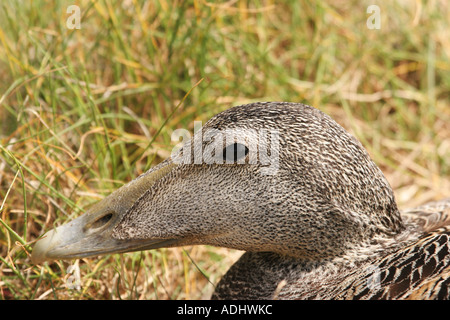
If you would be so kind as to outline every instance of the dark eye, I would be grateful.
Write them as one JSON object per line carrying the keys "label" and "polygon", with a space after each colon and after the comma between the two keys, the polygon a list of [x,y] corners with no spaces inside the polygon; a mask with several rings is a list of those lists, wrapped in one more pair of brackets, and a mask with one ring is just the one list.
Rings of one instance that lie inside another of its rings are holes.
{"label": "dark eye", "polygon": [[229,163],[231,162],[235,162],[240,159],[244,157],[248,154],[249,150],[245,145],[239,143],[235,143],[230,145],[223,149],[223,160]]}

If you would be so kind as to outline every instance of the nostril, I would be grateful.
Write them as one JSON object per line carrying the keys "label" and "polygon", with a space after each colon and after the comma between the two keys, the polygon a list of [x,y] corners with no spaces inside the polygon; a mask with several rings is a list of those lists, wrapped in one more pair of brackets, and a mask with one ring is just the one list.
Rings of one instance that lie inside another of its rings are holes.
{"label": "nostril", "polygon": [[108,213],[103,216],[99,218],[91,224],[91,228],[93,228],[95,229],[103,226],[110,221],[113,216],[113,213]]}

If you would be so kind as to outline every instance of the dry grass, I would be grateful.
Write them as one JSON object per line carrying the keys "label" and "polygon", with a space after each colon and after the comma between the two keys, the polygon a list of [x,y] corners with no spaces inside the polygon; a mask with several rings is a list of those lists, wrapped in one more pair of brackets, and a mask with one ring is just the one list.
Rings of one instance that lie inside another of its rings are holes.
{"label": "dry grass", "polygon": [[[91,204],[168,156],[173,145],[169,137],[175,128],[193,129],[193,120],[205,120],[230,106],[255,101],[280,100],[302,102],[315,106],[329,114],[361,140],[391,182],[401,207],[409,207],[450,196],[450,7],[447,1],[334,1],[326,2],[292,1],[231,1],[218,3],[199,1],[80,0],[75,2],[81,9],[81,29],[69,30],[66,25],[68,1],[5,1],[0,4],[0,233],[0,299],[201,299],[209,297],[217,280],[238,257],[240,252],[219,248],[199,247],[158,250],[34,266],[28,256],[34,241],[47,230],[79,215]],[[381,11],[381,30],[368,30],[366,7],[377,3]],[[72,274],[66,270],[75,263],[80,267],[82,290],[68,289]],[[179,109],[170,114],[192,88],[190,93]]]}

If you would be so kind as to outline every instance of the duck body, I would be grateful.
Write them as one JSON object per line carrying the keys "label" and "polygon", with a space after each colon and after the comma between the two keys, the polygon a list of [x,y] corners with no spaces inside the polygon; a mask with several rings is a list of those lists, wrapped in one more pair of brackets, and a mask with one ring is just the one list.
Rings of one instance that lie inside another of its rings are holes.
{"label": "duck body", "polygon": [[[318,263],[306,263],[293,258],[268,252],[259,253],[247,252],[233,265],[217,286],[213,298],[218,299],[337,299],[376,299],[391,300],[408,299],[417,300],[440,299],[450,300],[450,230],[447,226],[450,222],[450,198],[402,212],[404,219],[410,226],[410,230],[400,237],[391,242],[387,241],[382,244],[370,246],[359,252],[354,252],[346,257],[339,257]],[[406,235],[408,239],[401,238]]]}
{"label": "duck body", "polygon": [[218,284],[213,299],[360,299],[448,298],[449,250],[449,201],[401,214],[397,207],[392,189],[382,173],[359,142],[328,116],[313,107],[295,103],[269,102],[234,107],[215,116],[187,143],[170,158],[119,189],[93,207],[84,215],[48,233],[46,237],[38,242],[33,251],[33,260],[38,263],[46,260],[78,258],[108,253],[202,244],[226,247],[247,251]]}

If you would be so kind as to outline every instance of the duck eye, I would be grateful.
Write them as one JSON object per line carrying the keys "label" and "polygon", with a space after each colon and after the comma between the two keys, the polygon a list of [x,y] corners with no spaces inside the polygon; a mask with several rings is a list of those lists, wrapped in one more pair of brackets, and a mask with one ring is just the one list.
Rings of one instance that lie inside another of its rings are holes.
{"label": "duck eye", "polygon": [[223,160],[229,163],[231,162],[235,162],[240,159],[244,157],[248,154],[249,150],[245,145],[239,143],[235,143],[230,145],[223,149]]}

